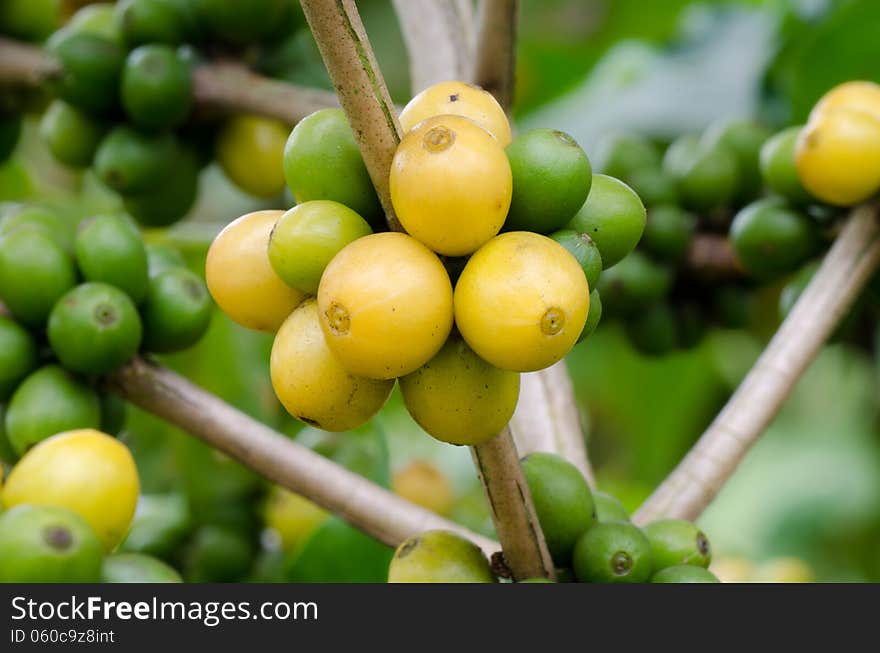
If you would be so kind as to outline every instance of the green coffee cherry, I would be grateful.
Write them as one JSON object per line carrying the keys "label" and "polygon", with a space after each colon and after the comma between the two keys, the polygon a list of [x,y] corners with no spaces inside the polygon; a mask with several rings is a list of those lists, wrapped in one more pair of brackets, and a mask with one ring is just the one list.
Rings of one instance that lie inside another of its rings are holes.
{"label": "green coffee cherry", "polygon": [[604,174],[620,179],[630,180],[634,174],[647,169],[659,169],[661,162],[661,154],[657,147],[647,138],[638,134],[614,134],[601,144],[603,165],[601,169]]}
{"label": "green coffee cherry", "polygon": [[213,304],[204,281],[196,274],[185,268],[171,268],[150,278],[147,294],[142,310],[144,325],[144,348],[149,351],[160,353],[170,353],[190,347],[200,340],[208,329],[213,311]]}
{"label": "green coffee cherry", "polygon": [[496,579],[483,552],[473,543],[451,532],[437,530],[426,532],[408,539],[399,546],[394,555],[389,566],[388,583],[495,583]]}
{"label": "green coffee cherry", "polygon": [[104,559],[101,572],[101,582],[108,583],[181,583],[182,579],[179,573],[172,567],[158,559],[147,555],[136,553],[115,553]]}
{"label": "green coffee cherry", "polygon": [[680,199],[676,183],[672,176],[659,167],[637,169],[626,177],[626,181],[639,196],[647,207],[678,204]]}
{"label": "green coffee cherry", "polygon": [[566,228],[588,234],[598,247],[604,268],[610,268],[631,252],[642,236],[646,220],[646,212],[641,200],[633,190],[620,180],[603,175],[594,175],[591,189],[587,200]]}
{"label": "green coffee cherry", "polygon": [[708,539],[702,531],[692,523],[684,520],[674,519],[662,519],[646,525],[643,530],[651,544],[655,570],[681,565],[692,565],[707,568],[711,560],[711,549]]}
{"label": "green coffee cherry", "polygon": [[615,497],[606,493],[598,491],[593,491],[594,504],[596,509],[596,517],[598,522],[619,521],[629,521],[630,517],[622,503]]}
{"label": "green coffee cherry", "polygon": [[54,158],[63,164],[78,168],[89,166],[104,134],[104,129],[102,125],[75,107],[61,100],[54,100],[43,116],[40,123],[40,132]]}
{"label": "green coffee cherry", "polygon": [[71,32],[53,42],[50,48],[61,64],[61,71],[50,77],[49,82],[59,97],[71,104],[89,113],[105,115],[117,108],[119,103],[118,93],[120,77],[124,60],[124,53],[119,45],[111,40],[95,34],[80,32]]}
{"label": "green coffee cherry", "polygon": [[47,333],[51,347],[61,363],[68,369],[82,374],[93,375],[105,374],[113,371],[132,358],[139,348],[142,337],[141,319],[133,302],[122,290],[104,283],[89,282],[80,285],[65,294],[56,304],[49,317]]}
{"label": "green coffee cherry", "polygon": [[577,342],[579,343],[590,336],[596,329],[601,320],[602,312],[602,304],[600,295],[598,290],[592,290],[590,294],[590,301],[587,319]]}
{"label": "green coffee cherry", "polygon": [[602,260],[598,248],[588,234],[578,232],[568,229],[564,229],[550,234],[550,238],[557,241],[571,253],[582,267],[587,278],[588,286],[591,290],[596,288],[602,269]]}
{"label": "green coffee cherry", "polygon": [[285,147],[283,159],[284,173],[289,188],[299,203],[314,200],[325,199],[340,202],[356,212],[372,224],[377,224],[384,216],[380,204],[350,127],[342,109],[323,109],[315,112],[298,123],[292,131]]}
{"label": "green coffee cherry", "polygon": [[[163,182],[172,179],[171,171],[175,170],[180,154],[180,149],[175,138],[168,133],[154,135],[137,131],[127,126],[119,126],[110,131],[100,144],[95,154],[94,168],[98,178],[109,187],[124,195],[149,192],[151,196],[160,196],[163,201],[168,201],[167,195],[168,191]],[[161,192],[157,192],[161,186]]]}
{"label": "green coffee cherry", "polygon": [[95,533],[86,521],[77,514],[67,509],[51,506],[41,506],[25,504],[16,506],[0,515],[0,583],[95,583],[100,579],[102,547]]}
{"label": "green coffee cherry", "polygon": [[162,227],[170,225],[182,219],[191,209],[197,198],[199,186],[199,170],[194,152],[184,149],[171,168],[160,193],[150,190],[124,196],[124,208],[137,222],[147,227]]}
{"label": "green coffee cherry", "polygon": [[684,256],[693,237],[696,227],[696,219],[693,215],[674,205],[662,205],[649,209],[647,217],[647,221],[641,243],[647,251],[661,259],[671,261],[678,261]]}
{"label": "green coffee cherry", "polygon": [[85,280],[109,284],[125,292],[135,304],[139,304],[146,295],[148,276],[148,266],[146,250],[140,234],[128,218],[115,214],[105,214],[93,218],[81,224],[76,238],[75,247],[77,264]]}
{"label": "green coffee cherry", "polygon": [[44,325],[53,306],[60,297],[76,284],[77,273],[73,258],[49,236],[41,231],[21,228],[0,238],[0,297],[16,320],[31,328],[40,328]]}
{"label": "green coffee cherry", "polygon": [[537,515],[550,553],[557,566],[567,566],[570,562],[574,547],[581,534],[591,527],[594,521],[592,495],[584,477],[576,467],[558,455],[540,452],[527,455],[521,462],[523,473],[530,490]]}
{"label": "green coffee cherry", "polygon": [[175,49],[168,45],[151,44],[138,47],[129,53],[122,72],[121,93],[122,104],[130,120],[139,128],[157,130],[180,125],[189,115],[193,100],[193,85],[190,67],[178,57]]}
{"label": "green coffee cherry", "polygon": [[628,522],[611,521],[597,524],[583,534],[577,541],[573,558],[575,577],[581,582],[622,583],[640,583],[649,581],[653,570],[650,543],[644,534],[635,526]]}
{"label": "green coffee cherry", "polygon": [[721,143],[728,148],[735,156],[739,174],[739,186],[735,197],[741,203],[749,201],[759,194],[763,183],[760,167],[760,154],[762,146],[770,136],[769,130],[754,121],[746,120],[726,120],[713,124],[704,135],[704,142],[711,144]]}
{"label": "green coffee cherry", "polygon": [[719,579],[710,571],[702,567],[690,565],[680,565],[662,569],[656,573],[651,579],[651,583],[720,583]]}
{"label": "green coffee cherry", "polygon": [[735,217],[730,227],[730,240],[738,260],[751,275],[762,280],[770,280],[794,269],[813,254],[816,248],[816,235],[812,222],[803,214],[776,198],[756,201],[742,209]]}
{"label": "green coffee cherry", "polygon": [[518,136],[506,149],[511,168],[513,181],[513,192],[505,228],[512,230],[528,230],[546,234],[561,228],[570,221],[587,199],[592,182],[592,169],[587,155],[574,139],[563,132],[546,129],[536,129]]}
{"label": "green coffee cherry", "polygon": [[813,200],[803,186],[798,175],[795,160],[796,143],[803,126],[792,126],[776,134],[767,140],[760,151],[760,168],[764,183],[769,189],[796,204],[804,204]]}
{"label": "green coffee cherry", "polygon": [[681,202],[685,207],[695,211],[709,211],[726,206],[734,199],[739,187],[739,171],[736,157],[728,147],[721,143],[703,143],[697,135],[688,134],[681,137],[670,146],[665,155],[663,165],[664,169],[676,182]]}
{"label": "green coffee cherry", "polygon": [[[63,431],[85,428],[101,428],[101,410],[99,396],[91,388],[69,372],[56,365],[49,365],[36,370],[23,381],[13,395],[8,405],[5,418],[5,424],[9,442],[18,455],[23,455],[30,447],[51,436]],[[51,405],[51,412],[45,409]]]}
{"label": "green coffee cherry", "polygon": [[20,382],[36,367],[38,360],[38,354],[36,341],[31,334],[15,321],[5,316],[0,316],[0,402],[4,402],[9,398]]}

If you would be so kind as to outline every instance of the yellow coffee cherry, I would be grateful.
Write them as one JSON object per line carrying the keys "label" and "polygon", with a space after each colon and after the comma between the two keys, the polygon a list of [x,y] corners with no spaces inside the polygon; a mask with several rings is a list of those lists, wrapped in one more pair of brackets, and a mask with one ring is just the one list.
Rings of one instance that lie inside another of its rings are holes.
{"label": "yellow coffee cherry", "polygon": [[393,474],[391,482],[392,490],[400,496],[412,502],[436,513],[445,516],[452,511],[454,504],[454,492],[449,480],[436,466],[427,461],[421,460],[414,460]]}
{"label": "yellow coffee cherry", "polygon": [[252,115],[240,115],[229,119],[218,134],[217,147],[217,161],[229,179],[245,192],[257,197],[266,198],[279,196],[285,188],[285,179],[283,171],[283,152],[290,130],[283,122]]}
{"label": "yellow coffee cherry", "polygon": [[823,110],[811,119],[799,135],[796,147],[796,167],[803,186],[813,196],[823,201],[840,206],[849,206],[866,200],[880,190],[880,118],[866,112],[844,108]]}
{"label": "yellow coffee cherry", "polygon": [[502,108],[491,94],[476,86],[459,81],[449,81],[436,84],[422,91],[410,100],[400,114],[400,122],[404,132],[408,132],[425,119],[446,114],[463,116],[470,119],[494,136],[500,146],[505,149],[512,140],[509,122]]}
{"label": "yellow coffee cherry", "polygon": [[91,525],[107,552],[113,550],[126,535],[135,511],[139,492],[139,478],[133,457],[127,447],[109,435],[92,429],[83,429],[57,434],[41,442],[28,451],[12,470],[3,489],[3,504],[8,508],[22,504],[48,505],[66,508],[77,513]]}
{"label": "yellow coffee cherry", "polygon": [[377,379],[391,379],[413,372],[432,358],[446,341],[453,323],[452,288],[448,274],[437,256],[412,237],[399,233],[387,232],[362,237],[343,248],[329,263],[320,281],[318,299],[322,327],[329,346],[346,370],[356,375]]}
{"label": "yellow coffee cherry", "polygon": [[263,511],[264,520],[267,527],[275,531],[281,540],[282,549],[287,552],[292,551],[308,539],[311,534],[329,517],[329,513],[304,497],[279,486],[273,486],[268,495]]}
{"label": "yellow coffee cherry", "polygon": [[520,380],[518,373],[500,369],[483,360],[459,337],[453,335],[433,359],[417,370],[399,380],[404,402],[413,419],[428,433],[439,440],[458,445],[478,445],[496,436],[510,420],[517,404]]}
{"label": "yellow coffee cherry", "polygon": [[293,311],[277,332],[270,357],[270,376],[275,393],[288,412],[299,420],[323,430],[336,432],[352,429],[362,425],[381,409],[393,388],[393,380],[377,380],[354,376],[345,370],[328,348],[320,323],[317,302],[309,298]]}
{"label": "yellow coffee cherry", "polygon": [[543,369],[563,358],[577,341],[585,323],[589,307],[589,292],[585,275],[576,260],[562,245],[547,237],[529,232],[509,232],[492,239],[472,256],[463,270],[455,289],[455,320],[461,334],[470,346],[481,358],[502,369],[525,372]]}
{"label": "yellow coffee cherry", "polygon": [[306,297],[303,293],[288,286],[279,278],[272,268],[268,257],[268,245],[271,232],[276,222],[284,212],[280,210],[265,210],[243,215],[225,227],[215,239],[208,252],[206,262],[206,277],[208,289],[221,310],[237,323],[248,328],[273,334],[291,312]]}
{"label": "yellow coffee cherry", "polygon": [[871,114],[880,120],[880,85],[869,81],[850,81],[839,85],[824,95],[811,111],[811,118],[816,117],[824,113],[841,109],[845,109],[861,111]]}
{"label": "yellow coffee cherry", "polygon": [[421,123],[400,142],[393,159],[390,177],[391,198],[397,216],[408,233],[438,253],[450,256],[463,256],[473,252],[499,232],[506,218],[512,195],[512,175],[507,156],[495,140],[468,118],[448,115],[431,118]]}

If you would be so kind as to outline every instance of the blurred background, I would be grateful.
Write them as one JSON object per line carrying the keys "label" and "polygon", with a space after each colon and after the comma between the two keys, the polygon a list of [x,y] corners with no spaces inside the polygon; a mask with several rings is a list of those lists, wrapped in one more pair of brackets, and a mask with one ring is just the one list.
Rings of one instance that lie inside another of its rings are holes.
{"label": "blurred background", "polygon": [[[701,0],[522,0],[514,118],[517,128],[550,127],[572,133],[601,170],[603,137],[620,130],[635,131],[665,142],[723,118],[756,117],[773,129],[803,121],[815,101],[832,85],[853,78],[880,80],[880,4],[875,0]],[[880,434],[877,427],[877,364],[868,348],[837,344],[826,347],[766,434],[700,521],[722,565],[745,576],[769,567],[793,579],[880,581]],[[175,560],[191,580],[384,580],[391,551],[336,520],[280,492],[232,461],[152,417],[130,407],[128,428],[122,437],[135,451],[146,495],[127,547]],[[616,494],[631,511],[666,476],[716,414],[778,325],[779,283],[763,289],[749,308],[748,329],[712,331],[697,348],[657,358],[636,353],[613,321],[605,324],[568,356],[600,488]],[[492,535],[492,524],[468,450],[438,443],[422,432],[408,416],[397,393],[373,424],[352,434],[329,434],[302,427],[280,409],[268,380],[269,337],[241,329],[218,311],[207,336],[196,348],[163,361],[241,409],[379,483],[411,494],[426,485],[438,501],[434,508],[483,533]],[[54,163],[37,134],[37,118],[29,121],[15,155],[0,168],[0,209],[28,201],[83,215],[119,208],[119,200],[88,172],[76,175]],[[182,247],[193,270],[203,273],[206,248],[222,226],[249,209],[289,207],[291,199],[255,200],[232,186],[215,163],[203,172],[202,194],[188,219],[168,230],[147,233],[148,240]],[[409,92],[406,52],[389,0],[360,0],[358,5],[395,102],[406,103]],[[265,73],[301,84],[331,88],[310,34],[302,28],[257,63]],[[44,1],[48,16],[58,9],[57,0]]]}

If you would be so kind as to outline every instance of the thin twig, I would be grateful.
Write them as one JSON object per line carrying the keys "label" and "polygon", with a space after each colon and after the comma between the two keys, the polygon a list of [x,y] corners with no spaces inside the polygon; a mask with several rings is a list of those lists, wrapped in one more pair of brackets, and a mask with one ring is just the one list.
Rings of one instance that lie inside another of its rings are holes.
{"label": "thin twig", "polygon": [[545,577],[555,579],[554,566],[536,516],[529,489],[520,466],[518,454],[509,428],[505,428],[499,435],[487,442],[471,448],[477,470],[487,494],[498,536],[503,547],[504,563],[516,580]]}
{"label": "thin twig", "polygon": [[748,451],[773,419],[801,376],[815,358],[823,344],[849,310],[880,261],[880,229],[876,207],[862,207],[853,211],[813,279],[756,363],[721,412],[686,457],[637,512],[633,519],[638,523],[645,523],[662,516],[689,519],[697,518],[714,498]]}
{"label": "thin twig", "polygon": [[[201,106],[218,108],[226,111],[252,113],[294,124],[316,110],[340,105],[333,92],[298,86],[258,75],[240,64],[228,62],[202,64],[194,71],[194,99]],[[58,62],[40,47],[0,37],[0,84],[36,87],[60,68]]]}
{"label": "thin twig", "polygon": [[353,0],[302,0],[301,4],[327,69],[361,150],[363,158],[391,228],[398,231],[402,230],[394,212],[390,197],[389,174],[392,158],[402,135],[398,117]]}
{"label": "thin twig", "polygon": [[478,15],[478,30],[474,74],[474,82],[493,94],[503,108],[509,110],[513,100],[518,8],[519,0],[481,0]]}
{"label": "thin twig", "polygon": [[470,75],[471,59],[470,31],[466,28],[470,21],[470,16],[462,15],[463,4],[448,0],[392,0],[398,17],[409,57],[411,89],[413,95],[438,82],[466,79]]}
{"label": "thin twig", "polygon": [[390,546],[397,546],[409,537],[430,529],[442,529],[456,532],[476,543],[489,555],[500,549],[498,544],[418,506],[351,472],[253,419],[172,371],[136,358],[106,380],[109,387],[135,405],[170,422],[237,460],[266,478],[306,497]]}
{"label": "thin twig", "polygon": [[41,48],[34,45],[0,37],[0,84],[9,85],[37,86],[48,76],[60,70],[58,62]]}
{"label": "thin twig", "polygon": [[539,451],[559,454],[577,467],[593,487],[596,483],[587,455],[580,414],[574,393],[573,385],[564,360],[544,370],[521,375],[520,399],[510,425],[519,451],[522,456]]}
{"label": "thin twig", "polygon": [[236,63],[223,62],[198,66],[194,73],[194,95],[196,102],[203,106],[219,108],[225,111],[248,113],[276,119],[293,125],[318,109],[340,106],[335,94],[329,91],[298,86],[286,82],[270,79],[254,73],[244,66]]}

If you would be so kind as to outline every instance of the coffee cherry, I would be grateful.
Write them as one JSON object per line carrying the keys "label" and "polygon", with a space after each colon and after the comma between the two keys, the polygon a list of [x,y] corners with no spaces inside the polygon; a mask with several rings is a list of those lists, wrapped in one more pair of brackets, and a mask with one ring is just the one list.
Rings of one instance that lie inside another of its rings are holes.
{"label": "coffee cherry", "polygon": [[720,583],[719,579],[711,572],[703,567],[691,565],[679,565],[664,568],[654,574],[651,579],[650,583]]}
{"label": "coffee cherry", "polygon": [[616,498],[609,494],[594,490],[593,493],[594,504],[596,512],[596,521],[600,522],[617,521],[629,521],[630,517],[622,503]]}
{"label": "coffee cherry", "polygon": [[365,220],[352,210],[339,203],[328,200],[314,200],[297,205],[282,215],[274,227],[270,236],[268,253],[273,269],[287,284],[307,294],[315,295],[325,268],[336,254],[352,241],[373,233]]}
{"label": "coffee cherry", "polygon": [[594,175],[590,193],[586,201],[572,220],[568,223],[567,228],[589,235],[599,249],[604,268],[610,268],[624,258],[636,245],[642,236],[646,220],[646,211],[640,199],[630,187],[617,179],[603,175]]}
{"label": "coffee cherry", "polygon": [[563,247],[549,238],[529,232],[509,232],[492,239],[470,258],[455,288],[455,320],[459,330],[470,347],[483,359],[501,369],[524,372],[546,368],[564,357],[575,343],[585,324],[589,305],[589,291],[584,273],[572,255]]}
{"label": "coffee cherry", "polygon": [[117,288],[104,283],[92,282],[79,285],[60,298],[50,314],[47,330],[49,342],[55,354],[65,368],[83,374],[99,375],[113,371],[132,358],[140,346],[143,332],[140,316],[129,296]]}
{"label": "coffee cherry", "polygon": [[880,189],[880,109],[875,114],[843,107],[825,109],[811,116],[807,125],[799,135],[796,146],[796,164],[799,177],[807,191],[820,200],[839,206],[850,206],[868,199]]}
{"label": "coffee cherry", "polygon": [[558,455],[540,452],[527,455],[521,462],[523,473],[530,490],[536,513],[550,553],[556,566],[568,566],[571,562],[573,552],[579,537],[594,524],[594,505],[591,492],[581,472],[573,465]]}
{"label": "coffee cherry", "polygon": [[499,369],[479,358],[460,337],[452,336],[438,353],[428,363],[399,380],[405,406],[413,418],[424,430],[437,439],[451,444],[475,446],[494,438],[511,419],[518,399],[520,378],[518,373]]}
{"label": "coffee cherry", "polygon": [[[170,128],[180,124],[188,117],[193,101],[193,84],[189,66],[180,59],[172,47],[159,44],[150,44],[137,47],[129,53],[122,72],[121,91],[122,104],[129,119],[139,128],[155,130]],[[280,150],[276,166],[280,164]]]}
{"label": "coffee cherry", "polygon": [[736,156],[730,148],[721,142],[707,144],[694,134],[687,134],[675,141],[666,152],[663,163],[664,169],[675,179],[682,204],[687,208],[696,211],[708,211],[728,205],[736,195],[740,185],[739,169]]}
{"label": "coffee cherry", "polygon": [[432,463],[422,460],[414,460],[393,474],[391,482],[391,489],[398,495],[414,503],[443,516],[449,515],[452,511],[454,506],[454,490],[448,477]]}
{"label": "coffee cherry", "polygon": [[451,532],[434,530],[410,538],[401,544],[396,551],[389,567],[388,583],[492,583],[497,582],[485,556],[479,548],[471,542]]}
{"label": "coffee cherry", "polygon": [[550,234],[549,237],[559,243],[575,257],[585,274],[590,290],[594,289],[597,285],[602,269],[602,260],[597,246],[588,234],[565,229]]}
{"label": "coffee cherry", "polygon": [[735,198],[740,202],[746,202],[754,198],[760,193],[762,182],[759,159],[762,146],[770,136],[769,131],[761,125],[749,120],[725,120],[714,124],[707,130],[703,138],[704,143],[711,146],[719,143],[728,148],[733,154],[737,163],[739,183]]}
{"label": "coffee cherry", "polygon": [[632,176],[643,170],[655,170],[660,168],[662,158],[659,149],[647,138],[638,134],[619,133],[611,136],[601,143],[600,148],[602,155],[599,159],[604,162],[600,169],[606,175],[620,179],[630,180]]}
{"label": "coffee cherry", "polygon": [[234,321],[248,328],[273,334],[293,310],[304,299],[304,294],[286,285],[272,269],[268,256],[268,245],[272,229],[283,211],[258,211],[240,217],[225,227],[216,238],[209,249],[206,260],[206,280],[211,296],[224,313]]}
{"label": "coffee cherry", "polygon": [[574,550],[573,565],[576,578],[581,582],[636,583],[647,582],[650,578],[653,570],[650,543],[645,535],[635,526],[627,522],[610,521],[595,525],[580,536]]}
{"label": "coffee cherry", "polygon": [[679,335],[674,312],[666,302],[658,302],[640,310],[628,319],[625,324],[627,336],[635,349],[644,355],[653,356],[662,356],[670,353],[675,349],[679,340]]}
{"label": "coffee cherry", "polygon": [[311,114],[296,125],[290,134],[283,153],[283,171],[288,186],[298,203],[314,200],[333,200],[345,205],[359,214],[372,224],[378,224],[384,217],[378,198],[345,115],[341,109],[324,109]]}
{"label": "coffee cherry", "polygon": [[735,216],[730,228],[730,240],[738,259],[749,273],[760,279],[771,279],[794,269],[815,252],[816,240],[813,225],[806,216],[785,204],[782,200],[774,198],[756,201],[743,209]]}
{"label": "coffee cherry", "polygon": [[796,145],[803,126],[793,126],[779,132],[767,140],[762,147],[760,155],[760,166],[763,179],[768,188],[794,204],[804,204],[810,202],[812,198],[802,184],[795,163],[795,155]]}
{"label": "coffee cherry", "polygon": [[501,230],[510,205],[512,188],[511,169],[504,151],[487,132],[468,119],[458,116],[438,116],[422,122],[404,137],[394,154],[390,176],[391,199],[398,218],[408,233],[434,251],[447,256],[464,256],[475,251]]}
{"label": "coffee cherry", "polygon": [[647,251],[659,258],[670,261],[678,261],[685,255],[696,228],[696,218],[676,205],[663,205],[651,208],[648,212],[646,225],[641,243]]}
{"label": "coffee cherry", "polygon": [[49,82],[54,91],[65,101],[89,113],[105,115],[110,113],[119,106],[119,84],[125,56],[120,46],[111,40],[95,34],[79,32],[71,32],[52,42],[49,49],[59,59],[62,69],[60,73],[50,77]]}
{"label": "coffee cherry", "polygon": [[148,266],[146,250],[140,234],[128,219],[116,214],[105,214],[93,218],[81,224],[75,243],[76,260],[81,274],[86,281],[107,283],[125,292],[135,304],[139,304],[146,296],[148,277]]}
{"label": "coffee cherry", "polygon": [[301,303],[287,319],[275,335],[270,362],[271,379],[276,395],[290,414],[308,424],[327,431],[345,431],[359,427],[379,411],[387,399],[394,385],[393,380],[383,381],[354,376],[346,371],[329,349],[321,329],[317,303],[312,298]]}
{"label": "coffee cherry", "polygon": [[591,335],[596,329],[601,320],[602,314],[602,306],[601,297],[598,290],[593,290],[590,294],[588,316],[583,329],[577,341],[579,343]]}
{"label": "coffee cherry", "polygon": [[150,277],[145,300],[142,307],[142,314],[144,329],[143,345],[146,350],[157,353],[172,353],[191,347],[203,337],[208,330],[213,312],[213,304],[205,284],[200,277],[187,268],[171,268]]}
{"label": "coffee cherry", "polygon": [[438,83],[419,93],[409,101],[400,114],[400,122],[404,132],[409,132],[426,119],[442,115],[457,115],[470,119],[494,137],[501,148],[506,148],[511,142],[510,126],[504,111],[492,95],[479,87],[462,82],[453,81]]}
{"label": "coffee cherry", "polygon": [[661,519],[644,526],[643,531],[651,543],[653,560],[655,570],[682,565],[691,565],[707,568],[711,560],[711,549],[708,539],[702,531],[689,521],[676,519]]}
{"label": "coffee cherry", "polygon": [[247,193],[256,197],[267,198],[276,197],[281,194],[285,186],[283,171],[284,148],[288,135],[288,129],[284,124],[278,121],[250,115],[239,115],[228,120],[218,134],[216,150],[217,161],[224,172],[233,183]]}
{"label": "coffee cherry", "polygon": [[[15,452],[20,456],[38,443],[59,432],[79,428],[99,428],[101,421],[100,401],[97,394],[91,388],[69,372],[56,365],[48,365],[37,370],[24,379],[12,396],[5,415],[5,428],[7,437]],[[51,405],[51,412],[45,409]]]}
{"label": "coffee cherry", "polygon": [[104,133],[103,126],[83,112],[62,100],[55,100],[49,105],[40,122],[40,133],[54,158],[63,164],[73,167],[86,167],[90,165]]}
{"label": "coffee cherry", "polygon": [[119,126],[110,131],[99,144],[94,159],[95,172],[101,181],[111,188],[125,195],[148,192],[152,195],[160,194],[155,192],[175,167],[180,151],[177,141],[170,133],[155,135],[137,131],[127,126]]}
{"label": "coffee cherry", "polygon": [[452,285],[442,263],[430,250],[410,236],[391,232],[366,236],[354,241],[339,252],[328,265],[321,279],[317,295],[322,327],[330,349],[349,373],[375,379],[390,379],[408,374],[428,362],[445,343],[452,327],[453,317]]}
{"label": "coffee cherry", "polygon": [[546,234],[566,225],[583,205],[589,193],[592,182],[592,170],[586,154],[572,137],[563,132],[545,129],[536,129],[520,135],[508,146],[506,151],[513,177],[513,192],[509,211],[504,226],[510,230],[528,230]]}

